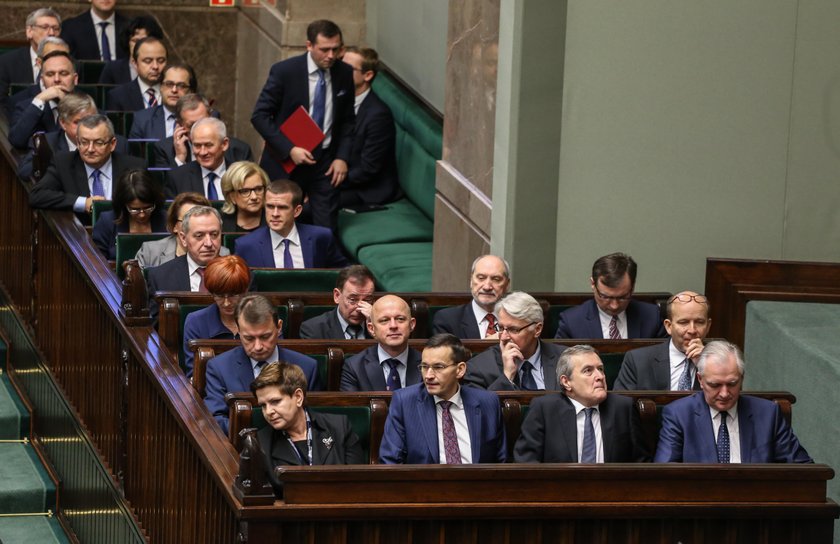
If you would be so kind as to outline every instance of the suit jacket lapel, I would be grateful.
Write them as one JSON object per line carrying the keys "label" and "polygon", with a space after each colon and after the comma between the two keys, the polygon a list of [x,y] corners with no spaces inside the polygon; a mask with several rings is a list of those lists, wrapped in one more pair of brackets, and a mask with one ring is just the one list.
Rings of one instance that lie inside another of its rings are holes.
{"label": "suit jacket lapel", "polygon": [[587,331],[591,338],[595,339],[599,338],[603,338],[603,332],[601,328],[600,316],[599,314],[597,305],[593,299],[587,302],[587,311],[586,315],[587,327]]}
{"label": "suit jacket lapel", "polygon": [[666,390],[670,390],[671,379],[670,374],[670,361],[669,352],[670,340],[662,344],[662,349],[658,349],[654,359],[653,371],[655,383],[659,389]]}
{"label": "suit jacket lapel", "polygon": [[[177,278],[177,290],[184,291],[190,291],[189,266],[185,255],[178,258],[178,264],[179,270],[175,277]],[[249,391],[249,388],[244,389]]]}
{"label": "suit jacket lapel", "polygon": [[382,369],[377,356],[377,345],[374,345],[366,350],[364,365],[364,370],[367,375],[372,390],[379,391],[383,391],[387,389],[387,386]]}
{"label": "suit jacket lapel", "polygon": [[236,373],[240,388],[238,391],[249,391],[251,382],[254,380],[254,372],[249,357],[242,350],[237,361]]}
{"label": "suit jacket lapel", "polygon": [[[330,430],[323,426],[317,416],[310,412],[313,446],[313,464],[318,465],[334,464],[326,461],[334,454],[335,448],[335,440]],[[328,442],[330,446],[327,447]]]}
{"label": "suit jacket lapel", "polygon": [[[301,465],[300,458],[287,438],[280,431],[272,433],[272,440],[270,457],[275,466],[280,465],[288,465],[297,466]],[[314,442],[313,447],[314,450]]]}
{"label": "suit jacket lapel", "polygon": [[636,301],[631,301],[626,310],[628,338],[637,338],[641,337],[641,325],[639,315],[638,307],[634,302]]}
{"label": "suit jacket lapel", "polygon": [[72,159],[73,167],[73,173],[72,178],[77,185],[78,195],[86,197],[90,196],[90,188],[87,181],[87,173],[84,164],[77,151]]}
{"label": "suit jacket lapel", "polygon": [[744,397],[739,398],[738,407],[738,419],[740,451],[741,463],[748,463],[752,462],[752,454],[754,438],[753,433],[753,414],[748,403],[743,402]]}
{"label": "suit jacket lapel", "polygon": [[562,430],[560,430],[562,436],[566,437],[565,441],[568,448],[569,459],[573,462],[578,462],[577,430],[576,415],[575,407],[567,397],[563,394],[563,399],[561,419]]}
{"label": "suit jacket lapel", "polygon": [[[699,460],[701,462],[717,462],[716,438],[714,434],[714,427],[712,423],[710,410],[702,395],[695,394],[693,405],[693,413],[695,424],[694,432],[696,437],[701,437],[698,441],[701,449]],[[709,437],[704,440],[702,437]]]}
{"label": "suit jacket lapel", "polygon": [[306,225],[297,225],[298,231],[304,263],[304,268],[314,268],[315,266],[313,262],[315,251],[314,246],[314,242],[312,238],[311,231],[304,226]]}
{"label": "suit jacket lapel", "polygon": [[274,254],[271,237],[270,229],[267,227],[260,227],[262,233],[258,240],[259,248],[259,252],[264,263],[271,263],[267,265],[274,268],[276,265],[274,258]]}
{"label": "suit jacket lapel", "polygon": [[338,308],[334,309],[336,310],[330,312],[328,318],[328,329],[327,334],[332,338],[342,339],[345,338],[345,332],[342,328],[338,318]]}
{"label": "suit jacket lapel", "polygon": [[471,451],[471,459],[473,464],[481,463],[481,448],[482,438],[480,433],[481,427],[481,411],[480,404],[470,394],[467,387],[461,387],[461,397],[464,404],[464,408],[470,437]]}
{"label": "suit jacket lapel", "polygon": [[418,366],[420,363],[420,355],[414,350],[409,348],[406,373],[406,382],[403,387],[421,382],[422,378]]}
{"label": "suit jacket lapel", "polygon": [[417,405],[418,416],[429,452],[434,464],[440,463],[437,423],[437,418],[436,407],[433,396],[428,393],[425,388],[420,388],[418,391],[416,407]]}
{"label": "suit jacket lapel", "polygon": [[611,438],[616,436],[615,425],[616,427],[615,415],[611,407],[609,393],[606,400],[600,404],[599,409],[602,442],[604,450],[604,463],[613,462],[615,458],[615,449]]}
{"label": "suit jacket lapel", "polygon": [[302,63],[301,69],[303,72],[303,77],[299,77],[291,78],[293,84],[296,88],[297,93],[301,96],[301,102],[305,109],[308,111],[310,107],[309,86],[308,57],[309,53],[307,52],[300,56]]}
{"label": "suit jacket lapel", "polygon": [[558,356],[547,343],[540,341],[541,362],[543,369],[543,376],[546,390],[548,391],[557,390],[556,367]]}
{"label": "suit jacket lapel", "polygon": [[461,326],[466,333],[468,338],[481,338],[479,326],[476,320],[475,314],[472,310],[472,305],[469,303],[463,306],[461,318]]}

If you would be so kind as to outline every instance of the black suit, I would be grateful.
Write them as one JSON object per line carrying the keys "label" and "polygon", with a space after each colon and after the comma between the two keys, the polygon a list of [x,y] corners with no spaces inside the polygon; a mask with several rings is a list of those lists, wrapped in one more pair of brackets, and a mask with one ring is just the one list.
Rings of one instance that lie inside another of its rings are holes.
{"label": "black suit", "polygon": [[436,312],[433,319],[432,328],[432,334],[449,333],[454,335],[461,339],[481,339],[479,327],[471,303],[442,309]]}
{"label": "black suit", "polygon": [[[516,462],[579,463],[577,440],[576,412],[573,403],[563,394],[548,394],[532,401],[527,415],[521,426],[521,433],[515,445],[514,458]],[[643,437],[639,415],[630,398],[610,393],[599,406],[599,410],[604,462],[644,462],[652,460]]]}
{"label": "black suit", "polygon": [[[34,186],[30,194],[30,203],[33,208],[67,210],[71,210],[77,198],[90,196],[90,189],[88,185],[88,178],[84,163],[77,152],[63,152],[54,155],[53,162],[49,167],[43,178]],[[145,169],[145,163],[142,159],[113,152],[111,156],[112,162],[112,183],[115,184],[121,173],[130,169]]]}
{"label": "black suit", "polygon": [[37,132],[50,132],[59,128],[52,111],[51,103],[45,103],[42,111],[31,102],[41,91],[40,86],[36,84],[10,97],[9,107],[13,110],[9,123],[9,132],[8,137],[10,144],[19,149],[26,149],[33,134]]}
{"label": "black suit", "polygon": [[107,95],[106,102],[106,109],[109,111],[123,111],[136,112],[145,109],[147,105],[143,95],[137,78],[131,81],[131,82],[121,85],[110,90]]}
{"label": "black suit", "polygon": [[[618,375],[613,387],[614,390],[662,390],[667,391],[671,389],[670,359],[669,350],[671,341],[668,340],[660,344],[628,351],[625,355]],[[697,390],[701,387],[695,374],[693,389]]]}
{"label": "black suit", "polygon": [[[172,199],[177,195],[184,192],[195,192],[209,198],[205,187],[200,164],[194,160],[168,172],[165,190],[167,198]],[[219,191],[218,196],[220,200],[224,197]],[[228,168],[230,165],[226,159],[225,162]]]}
{"label": "black suit", "polygon": [[289,177],[300,184],[309,197],[315,224],[334,228],[338,206],[338,193],[331,185],[325,174],[334,159],[341,159],[349,163],[352,149],[352,138],[354,122],[354,87],[351,67],[340,61],[335,62],[330,70],[333,109],[330,147],[326,150],[319,146],[313,151],[317,164],[297,166],[290,175],[285,173],[279,162],[288,158],[294,144],[279,131],[279,126],[301,106],[308,111],[310,105],[307,58],[308,53],[273,64],[266,82],[258,98],[251,120],[254,127],[265,140],[266,144],[260,164],[272,179]]}
{"label": "black suit", "polygon": [[130,65],[130,60],[127,58],[120,58],[106,63],[100,75],[98,83],[109,85],[121,85],[131,82],[133,78],[131,74]]}
{"label": "black suit", "polygon": [[[303,322],[300,327],[300,337],[303,339],[346,339],[345,332],[342,328],[338,318],[338,310],[335,309],[311,318]],[[370,337],[363,322],[359,326],[366,339]]]}
{"label": "black suit", "polygon": [[[519,390],[518,386],[510,382],[504,373],[500,347],[496,345],[488,349],[469,360],[467,364],[467,372],[464,378],[464,383],[470,385],[491,390]],[[540,360],[543,372],[545,390],[559,390],[561,387],[556,378],[556,367],[559,356],[567,347],[540,341]]]}
{"label": "black suit", "polygon": [[[153,144],[153,154],[151,166],[157,168],[165,168],[176,169],[180,166],[176,163],[173,137],[169,136]],[[225,160],[229,165],[234,162],[246,160],[253,161],[253,156],[250,146],[245,142],[237,138],[229,137],[229,145],[228,149],[225,153]],[[189,164],[193,160],[190,148],[188,146],[185,164]]]}
{"label": "black suit", "polygon": [[396,129],[392,113],[386,104],[371,90],[360,105],[356,118],[352,151],[347,178],[340,187],[340,206],[344,207],[371,204],[385,204],[398,198],[401,193],[398,178],[396,159]]}
{"label": "black suit", "polygon": [[[383,391],[387,390],[386,380],[378,356],[378,343],[345,360],[342,371],[340,387],[340,391]],[[422,382],[422,378],[418,366],[421,361],[421,355],[419,351],[409,347],[405,383],[400,384],[404,387]]]}
{"label": "black suit", "polygon": [[[89,9],[75,17],[66,20],[62,23],[61,38],[69,45],[72,57],[79,60],[101,60],[100,44],[91,14]],[[119,39],[130,21],[119,13],[115,13],[115,43],[109,43],[112,52],[116,50],[116,58],[128,58],[128,51],[121,46]]]}
{"label": "black suit", "polygon": [[[53,154],[70,151],[63,129],[59,129],[44,134],[45,139]],[[35,150],[32,141],[30,141],[29,152],[24,156],[19,165],[18,171],[18,175],[21,179],[28,180],[32,174],[34,152]],[[127,141],[122,136],[116,135],[117,144],[114,151],[121,154],[128,154],[129,152]]]}
{"label": "black suit", "polygon": [[30,52],[32,48],[28,45],[24,47],[18,48],[0,55],[0,104],[5,105],[8,101],[9,85],[13,83],[34,85],[32,66]]}
{"label": "black suit", "polygon": [[189,267],[186,255],[182,255],[158,266],[147,269],[147,288],[149,300],[149,307],[152,319],[156,322],[158,314],[158,306],[154,298],[156,291],[182,291],[187,292],[191,291],[189,273]]}

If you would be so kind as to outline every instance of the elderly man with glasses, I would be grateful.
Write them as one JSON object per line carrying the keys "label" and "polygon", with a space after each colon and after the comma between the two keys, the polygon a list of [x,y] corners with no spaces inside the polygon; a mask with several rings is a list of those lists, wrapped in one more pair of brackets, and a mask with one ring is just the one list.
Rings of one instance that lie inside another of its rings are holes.
{"label": "elderly man with glasses", "polygon": [[543,327],[544,315],[540,304],[530,295],[523,292],[513,291],[496,304],[494,312],[498,317],[496,328],[499,334],[499,344],[470,359],[464,379],[467,384],[491,390],[561,390],[556,377],[556,367],[559,356],[567,347],[541,341],[540,337]]}
{"label": "elderly man with glasses", "polygon": [[631,256],[621,253],[614,253],[600,258],[593,265],[590,282],[593,293],[593,299],[565,311],[560,314],[555,338],[618,339],[645,338],[658,338],[666,336],[657,305],[632,300],[636,279],[637,265]]}

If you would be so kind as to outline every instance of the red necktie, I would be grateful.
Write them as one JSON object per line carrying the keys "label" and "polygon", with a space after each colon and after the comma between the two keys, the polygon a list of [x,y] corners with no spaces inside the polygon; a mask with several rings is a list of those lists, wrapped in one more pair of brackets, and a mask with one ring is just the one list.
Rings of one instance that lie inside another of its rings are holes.
{"label": "red necktie", "polygon": [[485,334],[485,338],[490,337],[496,334],[495,326],[496,324],[496,320],[494,314],[488,313],[485,318],[487,322],[487,326]]}

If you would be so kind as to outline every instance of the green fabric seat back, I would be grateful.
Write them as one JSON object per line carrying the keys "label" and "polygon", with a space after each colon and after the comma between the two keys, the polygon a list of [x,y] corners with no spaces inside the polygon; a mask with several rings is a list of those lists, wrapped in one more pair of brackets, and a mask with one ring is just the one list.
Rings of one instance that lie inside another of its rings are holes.
{"label": "green fabric seat back", "polygon": [[358,257],[362,248],[375,245],[411,242],[431,242],[433,237],[433,223],[420,210],[407,199],[403,199],[389,204],[385,210],[354,214],[341,211],[338,218],[339,228],[342,243],[350,254]]}
{"label": "green fabric seat back", "polygon": [[92,226],[95,226],[98,219],[103,212],[113,210],[113,206],[112,201],[108,200],[98,200],[92,202],[92,208],[91,212],[92,220]]}
{"label": "green fabric seat back", "polygon": [[335,286],[340,269],[253,269],[255,288],[252,290],[262,292],[304,292],[308,291],[319,292],[331,292]]}
{"label": "green fabric seat back", "polygon": [[554,338],[559,322],[559,314],[573,306],[569,305],[551,305],[548,310],[541,337],[545,339],[550,338]]}
{"label": "green fabric seat back", "polygon": [[402,243],[382,244],[364,247],[359,253],[359,260],[369,268],[377,279],[377,284],[381,285],[381,290],[392,292],[430,292],[432,287],[431,283],[432,273],[432,242],[414,242],[412,243]]}
{"label": "green fabric seat back", "polygon": [[82,84],[98,84],[100,77],[105,65],[105,62],[98,60],[77,60],[77,70],[79,77],[79,82]]}
{"label": "green fabric seat back", "polygon": [[305,321],[331,311],[335,309],[336,305],[305,305],[303,309],[303,320]]}
{"label": "green fabric seat back", "polygon": [[249,233],[241,232],[234,233],[223,233],[222,245],[228,249],[232,255],[235,253],[235,241],[242,236]]}
{"label": "green fabric seat back", "polygon": [[122,280],[124,277],[123,263],[128,260],[134,259],[142,244],[148,241],[159,240],[168,236],[168,233],[152,233],[132,234],[118,233],[116,243],[116,269],[118,277]]}
{"label": "green fabric seat back", "polygon": [[621,367],[625,353],[621,352],[622,353],[601,353],[600,355],[604,368],[607,385],[608,390],[613,390],[613,386]]}

